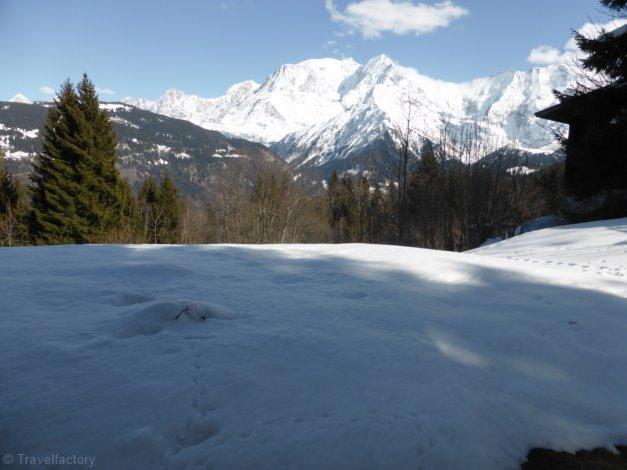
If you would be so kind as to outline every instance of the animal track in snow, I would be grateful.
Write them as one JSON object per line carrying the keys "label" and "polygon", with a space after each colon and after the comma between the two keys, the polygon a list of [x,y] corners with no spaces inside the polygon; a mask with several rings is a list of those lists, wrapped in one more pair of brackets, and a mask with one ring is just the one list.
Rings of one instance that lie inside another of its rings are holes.
{"label": "animal track in snow", "polygon": [[220,431],[220,426],[207,415],[216,409],[209,401],[207,397],[208,393],[206,386],[206,375],[203,369],[203,359],[198,350],[198,340],[190,340],[189,345],[193,366],[193,393],[190,404],[191,412],[188,418],[184,429],[177,432],[175,441],[174,450],[172,455],[176,455],[184,449],[198,445],[216,436]]}
{"label": "animal track in snow", "polygon": [[[584,272],[602,275],[608,275],[618,277],[625,277],[626,273],[625,267],[621,266],[608,266],[600,264],[602,263],[607,263],[606,258],[598,261],[590,261],[586,264],[580,264],[572,262],[551,260],[545,260],[534,258],[518,258],[510,256],[506,256],[498,258],[516,261],[521,261],[536,264],[543,264],[561,266],[566,266],[572,268],[576,268]],[[560,248],[561,251],[564,248]]]}

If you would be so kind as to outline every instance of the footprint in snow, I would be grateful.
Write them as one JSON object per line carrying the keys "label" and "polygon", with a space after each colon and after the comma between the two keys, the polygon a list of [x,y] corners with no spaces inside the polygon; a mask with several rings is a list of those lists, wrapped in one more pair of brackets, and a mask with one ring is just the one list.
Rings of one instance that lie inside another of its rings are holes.
{"label": "footprint in snow", "polygon": [[185,429],[177,433],[176,442],[178,448],[175,454],[186,448],[194,446],[206,441],[220,433],[220,427],[215,423],[210,420],[197,420],[199,421],[190,420],[186,426]]}

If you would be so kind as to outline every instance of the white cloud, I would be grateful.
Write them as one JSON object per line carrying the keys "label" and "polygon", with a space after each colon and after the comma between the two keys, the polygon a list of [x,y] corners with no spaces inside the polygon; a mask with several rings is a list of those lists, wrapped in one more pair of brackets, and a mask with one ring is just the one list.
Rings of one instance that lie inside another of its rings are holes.
{"label": "white cloud", "polygon": [[562,53],[557,49],[550,46],[545,45],[541,45],[531,50],[531,51],[527,59],[527,61],[533,64],[542,64],[544,65],[556,63],[559,59]]}
{"label": "white cloud", "polygon": [[[573,37],[571,37],[566,43],[561,51],[550,46],[544,45],[539,46],[531,50],[527,60],[533,64],[544,65],[561,63],[562,64],[572,64],[582,58],[583,53],[579,50]],[[603,30],[607,32],[611,31],[623,25],[627,24],[627,19],[616,19],[606,23],[587,23],[577,30],[579,33],[589,38],[597,37]]]}
{"label": "white cloud", "polygon": [[415,3],[411,0],[402,1],[392,0],[358,0],[347,5],[343,12],[338,9],[332,0],[325,0],[325,5],[330,14],[333,21],[347,25],[353,31],[359,31],[366,38],[377,38],[384,32],[389,32],[400,35],[409,34],[422,35],[447,26],[453,21],[465,16],[469,13],[465,8],[458,6],[447,0],[433,4]]}
{"label": "white cloud", "polygon": [[115,94],[115,91],[111,89],[107,88],[96,88],[96,91],[100,94],[108,95],[112,95]]}

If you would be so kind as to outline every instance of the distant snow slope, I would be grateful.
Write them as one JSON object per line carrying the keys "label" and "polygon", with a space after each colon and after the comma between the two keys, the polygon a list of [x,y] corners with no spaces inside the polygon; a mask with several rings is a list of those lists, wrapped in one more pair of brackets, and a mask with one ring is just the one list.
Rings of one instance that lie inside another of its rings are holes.
{"label": "distant snow slope", "polygon": [[29,104],[33,102],[27,98],[27,97],[20,93],[18,93],[9,101],[18,103]]}
{"label": "distant snow slope", "polygon": [[473,253],[454,253],[388,246],[342,245],[232,246],[76,246],[0,249],[0,431],[3,454],[95,456],[97,468],[377,468],[517,469],[531,446],[571,450],[625,442],[627,435],[627,283],[625,277],[583,265],[626,269],[627,219],[536,231]]}
{"label": "distant snow slope", "polygon": [[528,233],[500,242],[473,250],[468,253],[483,254],[528,263],[549,265],[554,268],[564,268],[614,277],[623,278],[627,283],[627,219],[619,219],[610,224],[606,221],[595,222],[550,228]]}
{"label": "distant snow slope", "polygon": [[416,119],[413,125],[420,134],[437,141],[444,121],[456,126],[469,120],[478,123],[492,145],[507,146],[535,153],[553,153],[557,148],[553,133],[532,113],[555,102],[554,89],[564,91],[576,81],[573,70],[565,65],[552,65],[523,72],[507,72],[465,83],[452,83],[431,79],[410,68],[403,67],[385,55],[380,55],[361,65],[350,59],[316,59],[281,66],[260,85],[251,81],[235,85],[222,97],[211,99],[188,95],[172,88],[156,101],[126,98],[126,102],[154,112],[190,121],[198,125],[269,144],[277,144],[273,149],[297,166],[323,166],[331,160],[347,160],[386,138],[387,132],[396,124],[402,123],[404,115],[402,105],[408,98],[417,104]]}

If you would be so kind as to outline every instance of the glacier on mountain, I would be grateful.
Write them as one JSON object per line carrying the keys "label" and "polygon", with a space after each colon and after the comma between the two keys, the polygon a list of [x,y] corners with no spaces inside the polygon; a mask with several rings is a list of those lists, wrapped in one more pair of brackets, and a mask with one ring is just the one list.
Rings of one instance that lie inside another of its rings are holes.
{"label": "glacier on mountain", "polygon": [[477,123],[495,147],[508,147],[532,153],[552,154],[558,147],[551,127],[534,116],[534,112],[556,102],[552,90],[567,91],[577,79],[573,70],[564,64],[535,67],[526,72],[510,71],[464,83],[445,82],[422,75],[412,68],[403,67],[385,55],[380,55],[361,65],[351,59],[313,59],[281,66],[261,84],[247,81],[231,86],[225,95],[217,98],[201,98],[172,88],[155,101],[127,98],[123,102],[154,112],[189,121],[206,128],[271,145],[278,154],[298,167],[302,165],[319,166],[333,160],[346,159],[383,140],[394,126],[402,121],[404,104],[410,99],[415,104],[415,118],[412,124],[419,135],[436,142],[445,123]]}

